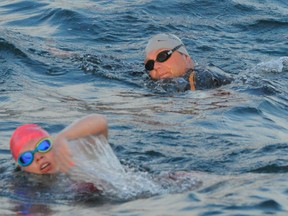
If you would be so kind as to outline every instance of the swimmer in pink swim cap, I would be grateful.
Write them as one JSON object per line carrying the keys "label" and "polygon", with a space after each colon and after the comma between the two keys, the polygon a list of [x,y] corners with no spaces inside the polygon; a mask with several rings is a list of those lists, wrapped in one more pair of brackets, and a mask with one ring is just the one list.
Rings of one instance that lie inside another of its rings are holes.
{"label": "swimmer in pink swim cap", "polygon": [[[115,199],[115,192],[121,193],[122,187],[121,184],[126,184],[122,182],[118,188],[118,179],[114,178],[105,178],[105,175],[98,177],[98,173],[88,173],[85,171],[85,167],[83,167],[84,175],[88,174],[88,180],[84,177],[83,179],[83,173],[77,173],[79,170],[82,171],[81,161],[76,158],[73,159],[69,146],[69,141],[93,135],[105,136],[107,139],[108,133],[107,119],[101,115],[93,114],[80,119],[76,121],[56,135],[52,137],[49,133],[36,124],[25,124],[17,128],[13,133],[10,140],[10,149],[13,157],[20,169],[27,172],[37,174],[54,174],[62,172],[63,173],[72,174],[71,179],[73,183],[72,188],[76,190],[79,193],[92,193],[103,194],[109,197],[110,192]],[[171,187],[181,184],[185,184],[185,188],[192,189],[198,186],[199,182],[195,183],[195,179],[192,174],[184,171],[177,171],[170,173],[165,173],[158,175],[152,175],[151,177],[159,187],[162,187],[162,181],[166,191],[168,181]],[[133,181],[129,173],[125,174],[117,169],[107,171],[109,177],[110,174],[123,177],[122,181],[126,179]],[[91,164],[92,168],[95,168],[95,165]],[[77,169],[75,173],[75,169],[69,169],[73,167]],[[127,190],[125,186],[122,190]],[[100,168],[100,172],[104,172]],[[128,180],[127,184],[131,184]],[[77,148],[72,150],[77,151]],[[86,158],[80,158],[81,160]]]}
{"label": "swimmer in pink swim cap", "polygon": [[13,157],[19,167],[24,171],[37,174],[50,174],[58,172],[66,172],[74,164],[69,149],[67,141],[72,140],[91,135],[104,135],[107,139],[108,131],[107,120],[103,115],[93,114],[80,119],[76,121],[64,129],[53,138],[49,133],[36,124],[26,124],[19,127],[12,134],[10,141],[10,149]]}

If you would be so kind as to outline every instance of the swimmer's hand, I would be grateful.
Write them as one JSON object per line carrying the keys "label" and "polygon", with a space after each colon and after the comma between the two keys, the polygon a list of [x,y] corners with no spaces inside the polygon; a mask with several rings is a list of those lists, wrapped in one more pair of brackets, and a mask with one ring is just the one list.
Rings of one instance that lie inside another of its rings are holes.
{"label": "swimmer's hand", "polygon": [[71,53],[73,52],[61,50],[56,48],[51,47],[47,47],[47,51],[54,55],[55,56],[61,58],[67,58],[75,56],[76,54]]}
{"label": "swimmer's hand", "polygon": [[71,167],[75,164],[72,158],[72,155],[69,146],[68,142],[65,138],[61,137],[56,137],[54,141],[53,147],[54,149],[55,159],[57,163],[59,171],[65,173],[67,173]]}

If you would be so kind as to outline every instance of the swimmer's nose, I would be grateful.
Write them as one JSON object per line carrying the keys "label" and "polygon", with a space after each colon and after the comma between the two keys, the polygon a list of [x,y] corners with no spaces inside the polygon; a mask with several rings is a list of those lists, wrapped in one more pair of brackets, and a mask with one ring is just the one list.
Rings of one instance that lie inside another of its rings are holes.
{"label": "swimmer's nose", "polygon": [[153,70],[150,71],[150,76],[154,79],[156,80],[160,78],[159,75],[160,75],[159,72],[161,69],[161,63],[155,62]]}
{"label": "swimmer's nose", "polygon": [[41,152],[36,152],[34,155],[34,160],[37,162],[44,158],[43,154],[39,153]]}
{"label": "swimmer's nose", "polygon": [[161,66],[162,63],[155,61],[154,66],[154,71],[156,69],[157,70],[162,67]]}

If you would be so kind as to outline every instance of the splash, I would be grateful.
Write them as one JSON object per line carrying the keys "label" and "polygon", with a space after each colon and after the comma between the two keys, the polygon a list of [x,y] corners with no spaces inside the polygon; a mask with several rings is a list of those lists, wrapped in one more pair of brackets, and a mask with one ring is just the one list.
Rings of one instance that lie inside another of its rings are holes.
{"label": "splash", "polygon": [[126,167],[122,166],[112,149],[104,137],[87,137],[71,142],[71,148],[73,157],[76,164],[70,171],[69,174],[72,179],[76,181],[80,181],[92,183],[101,191],[102,191],[104,196],[114,200],[127,200],[139,197],[147,197],[159,194],[168,193],[178,193],[199,186],[200,181],[195,178],[184,174],[186,172],[163,173],[157,176],[143,171],[136,171]]}
{"label": "splash", "polygon": [[263,62],[256,65],[255,69],[256,71],[260,71],[264,73],[281,73],[288,72],[288,57],[280,57],[280,58],[266,62]]}

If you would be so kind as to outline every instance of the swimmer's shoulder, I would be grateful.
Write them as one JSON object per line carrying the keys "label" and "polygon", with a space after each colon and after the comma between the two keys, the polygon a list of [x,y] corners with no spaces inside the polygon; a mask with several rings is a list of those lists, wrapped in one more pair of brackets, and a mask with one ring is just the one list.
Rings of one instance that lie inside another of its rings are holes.
{"label": "swimmer's shoulder", "polygon": [[220,68],[212,64],[210,64],[206,66],[199,66],[195,67],[195,77],[196,89],[200,90],[203,89],[208,89],[220,87],[220,86],[230,84],[234,79],[231,75]]}

